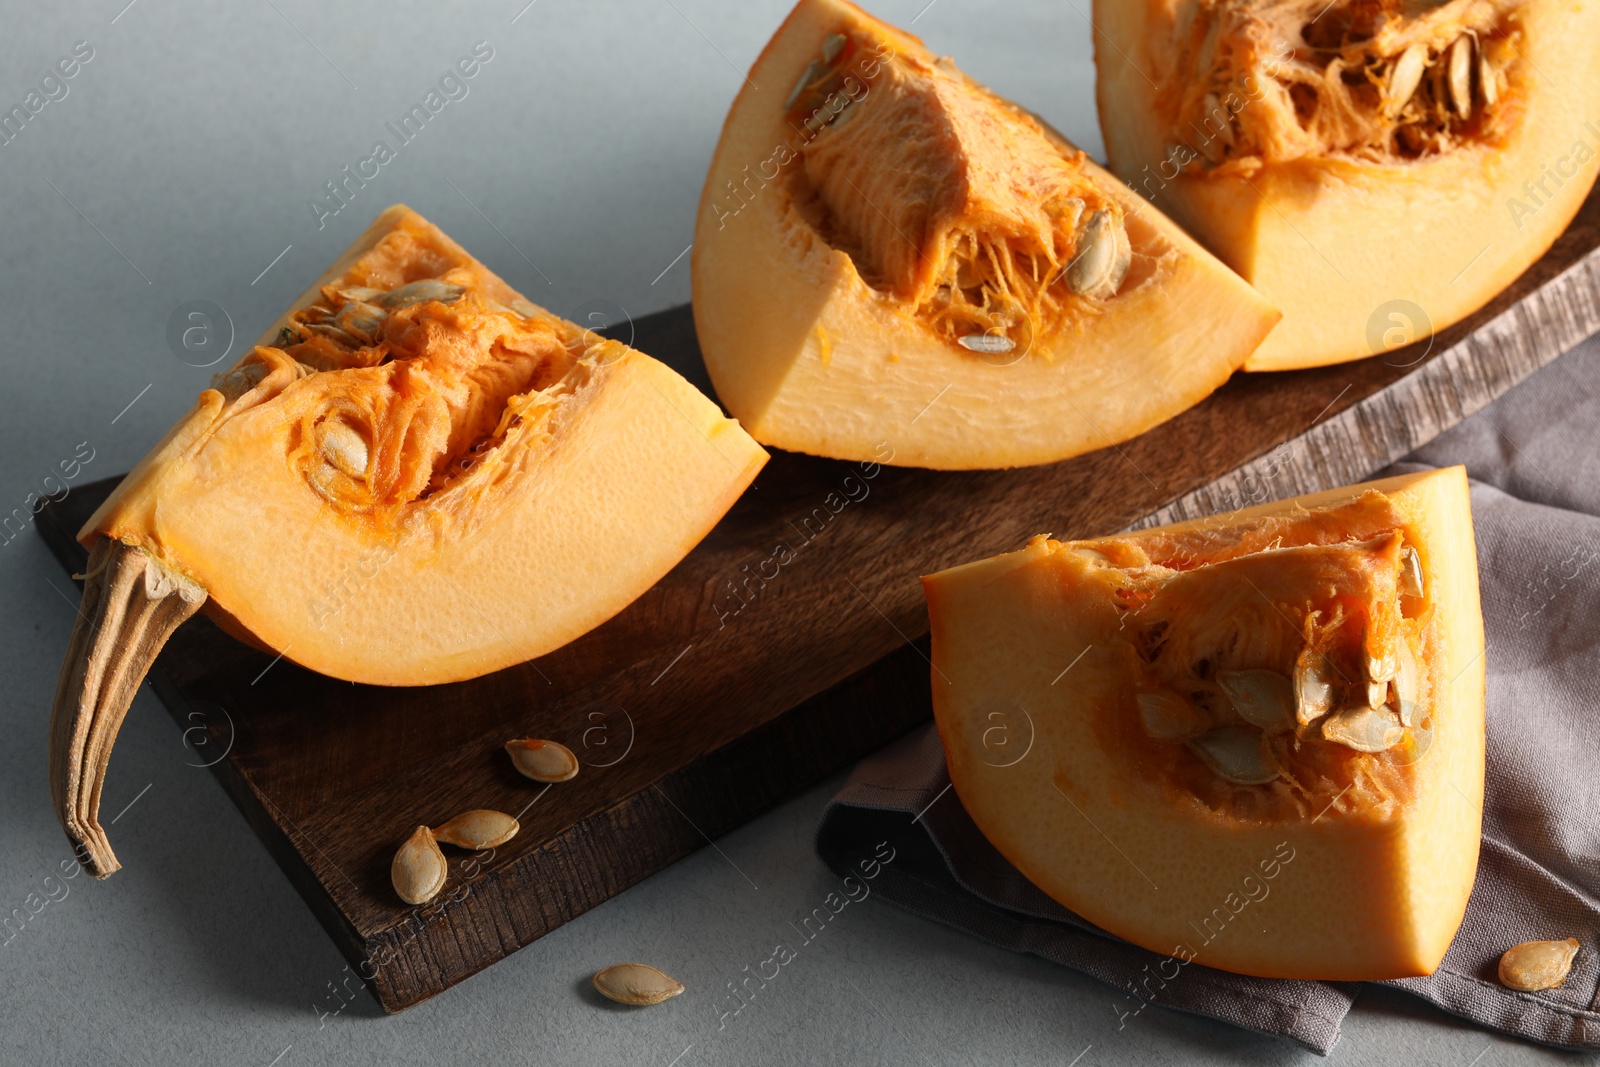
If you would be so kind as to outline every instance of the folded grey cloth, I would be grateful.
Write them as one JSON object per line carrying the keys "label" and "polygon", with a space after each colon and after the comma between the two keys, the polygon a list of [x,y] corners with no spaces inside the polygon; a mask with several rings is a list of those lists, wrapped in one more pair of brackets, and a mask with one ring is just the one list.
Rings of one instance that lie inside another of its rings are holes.
{"label": "folded grey cloth", "polygon": [[[1390,473],[1465,462],[1470,474],[1487,642],[1487,788],[1481,859],[1465,920],[1441,968],[1431,976],[1390,982],[1460,1017],[1546,1045],[1600,1050],[1600,692],[1600,446],[1600,342],[1598,337],[1572,351],[1490,407],[1421,449]],[[1003,946],[1069,965],[1109,984],[1107,1027],[1117,1029],[1151,1005],[1188,1011],[1293,1040],[1325,1056],[1333,1048],[1360,984],[1249,978],[1190,963],[1179,982],[1152,981],[1165,959],[1100,930],[1045,896],[999,855],[972,823],[949,786],[940,739],[929,725],[861,763],[825,812],[817,837],[817,853],[841,876],[885,839],[896,849],[896,860],[881,869],[874,891],[899,906]],[[1570,937],[1583,946],[1563,987],[1537,993],[1514,992],[1495,981],[1498,956],[1519,941]]]}

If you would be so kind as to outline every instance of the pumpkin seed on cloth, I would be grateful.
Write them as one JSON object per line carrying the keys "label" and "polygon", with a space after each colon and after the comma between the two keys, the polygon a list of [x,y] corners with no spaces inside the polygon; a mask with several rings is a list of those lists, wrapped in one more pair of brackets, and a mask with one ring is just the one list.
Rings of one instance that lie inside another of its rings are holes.
{"label": "pumpkin seed on cloth", "polygon": [[1561,986],[1570,972],[1574,960],[1581,945],[1574,937],[1561,940],[1531,941],[1514,946],[1501,957],[1497,969],[1499,980],[1509,988],[1524,991],[1541,991]]}
{"label": "pumpkin seed on cloth", "polygon": [[[1571,1051],[1600,1051],[1593,996],[1600,979],[1600,875],[1592,862],[1600,847],[1600,794],[1594,770],[1600,735],[1590,687],[1600,629],[1600,493],[1593,456],[1600,455],[1600,395],[1586,384],[1600,380],[1600,338],[1585,342],[1387,474],[1466,463],[1473,476],[1472,504],[1487,641],[1487,768],[1483,834],[1475,883],[1464,921],[1443,964],[1434,974],[1381,983],[1485,1029],[1459,1061],[1463,1066],[1496,1032]],[[873,896],[1012,951],[1033,953],[1126,989],[1136,989],[1147,974],[1174,973],[1168,958],[1106,935],[1038,891],[985,840],[962,807],[946,795],[913,825],[911,820],[950,784],[943,749],[931,724],[864,760],[831,801],[818,828],[817,851],[836,876],[861,873],[856,865],[883,841],[899,855],[872,884]],[[1341,1024],[1362,987],[1357,983],[1254,978],[1206,968],[1201,956],[1164,987],[1128,1029],[1170,1009],[1196,1014],[1252,1031],[1280,1036],[1323,1055],[1338,1051]],[[1431,702],[1429,685],[1408,662],[1402,645],[1392,686],[1404,717],[1413,701]],[[922,858],[913,878],[893,879],[889,875],[913,855]],[[1437,595],[1420,584],[1420,568],[1403,596]],[[1543,966],[1565,960],[1569,968],[1559,985]],[[1141,1002],[1131,996],[1117,1010],[1137,1011]],[[1531,949],[1516,944],[1527,939],[1554,942]]]}

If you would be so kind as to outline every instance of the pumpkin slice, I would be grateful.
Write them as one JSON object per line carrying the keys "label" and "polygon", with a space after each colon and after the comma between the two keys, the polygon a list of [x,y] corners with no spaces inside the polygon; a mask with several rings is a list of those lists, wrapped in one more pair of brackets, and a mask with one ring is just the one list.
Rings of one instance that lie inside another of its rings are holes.
{"label": "pumpkin slice", "polygon": [[525,299],[420,215],[397,205],[387,210],[230,371],[224,373],[91,518],[78,536],[92,551],[80,618],[56,695],[51,740],[51,786],[62,822],[98,877],[118,868],[96,820],[100,786],[115,733],[143,674],[173,629],[203,604],[229,631],[324,675],[375,685],[422,685],[474,677],[545,654],[597,626],[637,598],[699,542],[755,477],[767,454],[682,377],[648,356],[559,319]]}
{"label": "pumpkin slice", "polygon": [[1095,0],[1099,111],[1112,171],[1191,232],[1283,311],[1284,319],[1245,366],[1249,370],[1278,370],[1335,363],[1384,352],[1454,323],[1484,305],[1548,250],[1585,200],[1600,165],[1600,4],[1529,0]]}
{"label": "pumpkin slice", "polygon": [[1037,536],[1021,550],[924,578],[932,626],[934,710],[955,789],[974,821],[1005,856],[1047,894],[1105,929],[1150,950],[1225,970],[1267,977],[1360,980],[1425,975],[1437,968],[1464,914],[1476,870],[1484,781],[1484,642],[1465,469],[1459,467],[1380,481],[1198,521],[1089,541],[1061,542]]}
{"label": "pumpkin slice", "polygon": [[1032,115],[985,89],[911,37],[841,0],[801,0],[757,60],[726,121],[704,189],[693,250],[694,311],[701,349],[718,394],[757,439],[772,446],[847,459],[949,469],[1007,467],[1050,462],[1125,440],[1179,413],[1213,391],[1242,363],[1278,318],[1265,301],[1173,225]]}

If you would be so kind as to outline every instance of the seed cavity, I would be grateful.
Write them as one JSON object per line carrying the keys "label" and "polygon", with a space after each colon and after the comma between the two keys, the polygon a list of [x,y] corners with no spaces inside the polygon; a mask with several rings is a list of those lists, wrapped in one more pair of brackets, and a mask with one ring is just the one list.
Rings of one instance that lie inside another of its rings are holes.
{"label": "seed cavity", "polygon": [[445,883],[448,869],[446,860],[438,846],[432,831],[426,826],[419,826],[397,852],[391,866],[391,878],[393,886],[402,900],[413,905],[423,904],[435,897]]}
{"label": "seed cavity", "polygon": [[1239,715],[1247,722],[1268,732],[1278,732],[1292,729],[1296,721],[1294,687],[1290,678],[1276,671],[1261,669],[1220,671],[1216,675],[1217,682]]}
{"label": "seed cavity", "polygon": [[606,997],[616,1002],[636,1006],[646,1006],[658,1004],[682,993],[686,986],[653,966],[630,962],[611,965],[597,972],[592,980],[595,989]]}
{"label": "seed cavity", "polygon": [[1218,775],[1231,782],[1247,785],[1262,784],[1272,781],[1280,776],[1280,769],[1267,747],[1262,734],[1254,729],[1232,726],[1211,731],[1189,742],[1189,748],[1202,758]]}
{"label": "seed cavity", "polygon": [[1137,693],[1136,699],[1143,728],[1149,737],[1164,740],[1183,740],[1199,732],[1205,724],[1197,710],[1186,698],[1168,689]]}
{"label": "seed cavity", "polygon": [[536,739],[518,739],[507,742],[504,746],[517,770],[526,777],[541,782],[552,783],[570,780],[579,772],[579,761],[569,748],[556,742]]}
{"label": "seed cavity", "polygon": [[1563,940],[1531,941],[1514,946],[1503,954],[1498,964],[1498,976],[1503,986],[1520,991],[1539,991],[1561,986],[1570,972],[1574,959],[1580,948],[1580,942],[1572,937]]}
{"label": "seed cavity", "polygon": [[460,814],[432,831],[434,839],[440,843],[473,850],[495,848],[509,841],[518,833],[520,826],[516,819],[504,813],[487,809],[477,809]]}
{"label": "seed cavity", "polygon": [[1322,723],[1322,734],[1325,739],[1363,753],[1376,753],[1386,751],[1401,743],[1406,732],[1387,708],[1361,706],[1344,709],[1329,716]]}

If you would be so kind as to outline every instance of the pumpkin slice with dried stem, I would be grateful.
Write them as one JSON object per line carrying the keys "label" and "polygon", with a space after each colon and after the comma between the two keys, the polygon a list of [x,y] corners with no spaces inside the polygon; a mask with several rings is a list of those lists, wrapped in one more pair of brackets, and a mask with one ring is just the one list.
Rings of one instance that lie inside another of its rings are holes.
{"label": "pumpkin slice with dried stem", "polygon": [[639,352],[567,322],[532,304],[417,213],[399,205],[386,211],[232,369],[222,374],[88,521],[78,537],[92,549],[82,608],[58,685],[51,729],[50,778],[57,814],[92,873],[103,878],[118,866],[96,817],[107,758],[129,702],[163,642],[197,608],[246,641],[329,676],[374,685],[424,685],[475,677],[547,653],[599,625],[649,588],[701,539],[752,481],[767,455],[741,428],[673,370]]}
{"label": "pumpkin slice with dried stem", "polygon": [[1600,5],[1527,0],[1094,0],[1099,108],[1111,169],[1237,270],[1285,315],[1245,368],[1268,371],[1328,364],[1379,354],[1445,328],[1482,307],[1546,252],[1579,210],[1600,169]]}
{"label": "pumpkin slice with dried stem", "polygon": [[1033,115],[996,95],[909,36],[842,0],[801,0],[758,58],[728,115],[704,188],[693,250],[694,311],[701,349],[718,394],[758,440],[779,447],[846,459],[948,469],[1008,467],[1051,462],[1125,440],[1183,411],[1217,388],[1248,357],[1279,317],[1264,299],[1174,225]]}
{"label": "pumpkin slice with dried stem", "polygon": [[1460,467],[1380,481],[1193,522],[1088,541],[1033,540],[1021,550],[924,578],[931,620],[934,710],[954,788],[977,825],[1004,855],[1047,894],[1113,934],[1182,961],[1267,977],[1371,981],[1427,974],[1438,967],[1462,919],[1476,871],[1484,782],[1484,643],[1466,474]]}

